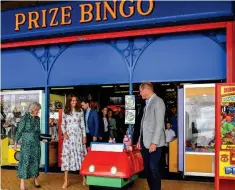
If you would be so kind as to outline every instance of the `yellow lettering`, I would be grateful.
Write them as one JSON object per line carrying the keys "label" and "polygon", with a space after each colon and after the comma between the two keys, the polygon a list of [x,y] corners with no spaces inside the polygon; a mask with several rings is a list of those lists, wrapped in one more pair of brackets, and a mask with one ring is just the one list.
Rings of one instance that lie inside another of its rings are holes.
{"label": "yellow lettering", "polygon": [[[93,8],[92,4],[82,4],[80,5],[81,9],[81,17],[80,22],[82,23],[86,23],[92,21],[93,17],[93,16],[92,12]],[[88,16],[87,20],[86,17],[85,19],[86,15],[88,15]],[[88,7],[88,9],[86,12],[86,7]]]}
{"label": "yellow lettering", "polygon": [[47,15],[46,17],[47,10],[42,10],[42,26],[40,27],[44,28],[47,27]]}
{"label": "yellow lettering", "polygon": [[[126,1],[127,0],[124,0],[120,2],[119,11],[122,17],[123,15],[124,18],[128,18],[132,16],[133,16],[134,12],[135,11],[134,6],[130,6],[129,9],[129,14],[127,14],[124,12],[124,8]],[[135,1],[133,0],[128,0],[132,3]]]}
{"label": "yellow lettering", "polygon": [[[93,8],[93,4],[88,3],[79,5],[81,14],[80,23],[86,23],[90,22],[94,19],[97,21],[108,20],[108,16],[113,19],[117,19],[118,14],[118,10],[122,18],[128,18],[132,17],[135,13],[136,10],[140,16],[146,16],[152,13],[154,9],[155,4],[154,0],[148,0],[146,8],[143,3],[144,0],[122,0],[117,5],[117,0],[112,0],[112,4],[107,0],[101,1],[95,2],[94,6]],[[48,26],[53,27],[61,25],[61,26],[66,25],[70,25],[72,22],[72,10],[73,10],[72,6],[66,6],[58,8],[52,8],[48,10],[44,9],[39,12],[35,11],[28,12],[28,15],[21,13],[15,14],[15,31],[19,31],[21,26],[25,24],[28,18],[28,28],[29,30],[41,28],[44,28]],[[61,18],[57,18],[60,16],[60,10],[61,12]],[[50,20],[47,19],[49,15]]]}
{"label": "yellow lettering", "polygon": [[38,23],[39,15],[39,13],[35,11],[31,12],[29,12],[28,15],[28,20],[29,18],[28,23],[28,29],[31,30],[33,29],[33,25],[34,23],[34,28],[39,28],[40,27]]}
{"label": "yellow lettering", "polygon": [[[15,14],[15,31],[19,31],[20,30],[19,26],[24,24],[26,20],[26,18],[25,14],[21,13],[17,14]],[[21,17],[21,22],[20,20]]]}
{"label": "yellow lettering", "polygon": [[147,1],[149,2],[149,7],[147,11],[145,13],[142,9],[142,2],[143,1],[139,0],[137,2],[137,10],[139,14],[143,16],[147,16],[147,15],[151,14],[154,8],[154,1],[152,0]]}
{"label": "yellow lettering", "polygon": [[97,2],[95,3],[96,5],[96,21],[101,21],[101,2]]}
{"label": "yellow lettering", "polygon": [[116,4],[117,3],[116,0],[113,0],[114,5],[113,8],[112,10],[112,8],[106,0],[104,3],[104,15],[103,20],[107,20],[108,19],[107,16],[107,11],[110,13],[113,18],[113,19],[117,19]]}
{"label": "yellow lettering", "polygon": [[[68,7],[61,7],[61,13],[62,11],[61,15],[62,15],[61,25],[68,25],[72,23],[71,16],[71,12],[70,12],[72,9],[72,7],[70,6],[66,6]],[[66,13],[66,9],[70,10],[69,11],[68,13]],[[66,23],[66,18],[70,18],[69,19]]]}
{"label": "yellow lettering", "polygon": [[59,8],[52,8],[49,10],[49,14],[53,13],[52,14],[52,16],[50,24],[51,27],[56,26],[60,25],[59,24],[59,22],[58,21],[54,22],[56,18]]}

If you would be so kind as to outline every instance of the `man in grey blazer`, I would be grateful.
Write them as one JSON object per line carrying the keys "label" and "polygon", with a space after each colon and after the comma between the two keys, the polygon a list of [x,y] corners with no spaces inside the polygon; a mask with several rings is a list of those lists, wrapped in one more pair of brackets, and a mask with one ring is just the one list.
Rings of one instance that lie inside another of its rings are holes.
{"label": "man in grey blazer", "polygon": [[139,140],[137,146],[141,151],[143,157],[144,163],[144,168],[148,183],[150,190],[161,190],[161,180],[159,168],[159,162],[161,157],[162,147],[166,144],[165,133],[165,126],[164,122],[165,112],[165,105],[162,99],[155,94],[152,84],[147,82],[140,85],[139,91],[142,98],[146,100],[146,105],[144,109],[144,113],[141,122],[141,127]]}

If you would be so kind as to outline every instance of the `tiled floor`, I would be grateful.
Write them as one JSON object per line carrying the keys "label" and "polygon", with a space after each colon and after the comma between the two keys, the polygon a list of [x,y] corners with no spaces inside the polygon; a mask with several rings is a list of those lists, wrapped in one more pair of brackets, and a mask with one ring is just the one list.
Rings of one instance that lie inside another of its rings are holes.
{"label": "tiled floor", "polygon": [[[162,190],[169,190],[173,189],[182,190],[213,190],[214,188],[214,184],[212,183],[189,182],[182,181],[164,180],[163,183]],[[63,175],[62,173],[54,174],[56,173],[51,173],[47,174],[41,173],[40,176],[40,180],[42,187],[40,190],[58,190],[62,189],[61,186],[63,182]],[[16,171],[10,170],[2,170],[1,173],[1,190],[19,190],[19,179],[16,178]],[[73,174],[70,174],[70,183],[71,185],[66,189],[71,190],[86,190],[90,189],[86,186],[82,186],[82,180],[81,176]],[[143,179],[139,179],[135,181],[135,183],[132,188],[134,190],[147,190],[148,188],[146,181]],[[32,183],[32,179],[27,181],[27,186],[28,190],[36,190]]]}

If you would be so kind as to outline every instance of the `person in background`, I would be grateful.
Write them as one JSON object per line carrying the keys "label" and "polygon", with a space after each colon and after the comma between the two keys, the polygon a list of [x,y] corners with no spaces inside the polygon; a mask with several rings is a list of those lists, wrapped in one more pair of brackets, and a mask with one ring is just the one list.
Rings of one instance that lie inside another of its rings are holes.
{"label": "person in background", "polygon": [[4,108],[2,104],[1,105],[1,111],[0,109],[1,113],[1,139],[4,139],[6,136],[5,121],[6,123],[6,114],[4,112]]}
{"label": "person in background", "polygon": [[112,139],[117,137],[117,134],[116,129],[117,131],[116,125],[116,121],[113,117],[113,111],[110,109],[108,112],[108,124],[110,132],[109,133],[109,137],[112,138]]}
{"label": "person in background", "polygon": [[108,117],[108,108],[106,107],[105,106],[102,110],[102,111],[99,118],[100,122],[99,127],[99,132],[100,130],[99,135],[100,135],[99,140],[104,142],[108,142],[109,138],[109,132]]}
{"label": "person in background", "polygon": [[91,102],[90,103],[90,108],[97,111],[98,113],[99,111],[99,107],[98,102],[93,101]]}
{"label": "person in background", "polygon": [[172,113],[170,120],[171,126],[172,124],[172,130],[175,131],[176,137],[177,135],[178,128],[177,125],[178,127],[177,114],[177,109],[174,105],[171,109],[171,113]]}
{"label": "person in background", "polygon": [[[64,137],[62,152],[62,161],[61,170],[64,171],[65,176],[64,181],[62,188],[67,188],[68,186],[68,172],[71,171],[76,171],[80,170],[82,162],[84,158],[87,153],[85,143],[86,145],[86,135],[84,119],[83,111],[82,110],[76,96],[72,95],[68,95],[67,99],[66,104],[62,118],[62,130]],[[85,179],[83,176],[83,185],[85,185]]]}
{"label": "person in background", "polygon": [[35,187],[40,188],[39,181],[38,182],[39,172],[39,168],[41,155],[40,138],[40,119],[38,116],[39,110],[41,109],[41,105],[39,103],[35,102],[30,104],[28,108],[28,112],[23,116],[16,131],[14,147],[14,150],[17,151],[17,145],[20,138],[22,138],[22,141],[20,149],[20,160],[19,160],[17,176],[21,179],[20,188],[21,190],[25,190],[25,180],[30,178],[34,178],[34,183]]}
{"label": "person in background", "polygon": [[[14,144],[14,142],[16,131],[21,119],[21,113],[20,108],[19,110],[16,106],[14,110],[13,110],[12,114],[9,115],[6,119],[6,123],[5,123],[8,128],[9,132],[8,130],[8,135],[10,140],[10,144]],[[19,143],[20,145],[20,142]]]}
{"label": "person in background", "polygon": [[161,178],[159,166],[160,158],[161,160],[162,149],[165,145],[166,141],[165,136],[165,122],[164,124],[165,116],[165,111],[166,109],[163,100],[154,93],[154,89],[152,83],[146,82],[140,85],[139,89],[142,99],[145,99],[146,103],[142,119],[141,124],[140,136],[137,145],[137,149],[141,149],[141,153],[143,157],[144,165],[144,169],[147,179],[148,185],[151,190],[161,190]]}
{"label": "person in background", "polygon": [[125,124],[125,108],[121,107],[118,109],[120,110],[118,114],[115,119],[116,119],[117,133],[117,142],[118,142],[122,143],[123,141],[124,136],[126,135],[126,130],[127,132],[128,125]]}
{"label": "person in background", "polygon": [[121,108],[120,106],[116,106],[116,107],[113,111],[113,118],[117,120],[118,117],[119,119],[119,115]]}
{"label": "person in background", "polygon": [[166,125],[165,136],[166,134],[166,139],[165,154],[165,158],[167,168],[169,165],[169,156],[168,158],[169,152],[169,143],[173,141],[173,140],[176,136],[175,132],[174,131],[173,129],[172,131],[172,127],[171,123],[168,122]]}
{"label": "person in background", "polygon": [[87,147],[89,147],[91,142],[96,142],[98,137],[99,137],[99,119],[98,114],[96,110],[90,108],[89,101],[90,100],[84,99],[81,104],[83,109],[85,113],[85,121],[86,131],[87,143]]}

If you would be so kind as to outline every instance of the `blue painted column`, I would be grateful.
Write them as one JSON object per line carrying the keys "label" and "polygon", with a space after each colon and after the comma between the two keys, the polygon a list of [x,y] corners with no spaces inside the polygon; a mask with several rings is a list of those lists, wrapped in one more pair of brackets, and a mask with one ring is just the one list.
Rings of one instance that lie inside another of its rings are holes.
{"label": "blue painted column", "polygon": [[[133,78],[135,67],[139,59],[142,54],[153,41],[154,43],[155,38],[151,37],[146,37],[142,38],[133,38],[129,40],[129,58],[127,62],[128,62],[129,76],[129,94],[132,95],[133,93]],[[129,134],[132,134],[132,126],[134,125],[129,125]],[[131,138],[133,139],[132,135]]]}
{"label": "blue painted column", "polygon": [[[49,87],[46,86],[45,89],[45,116],[44,115],[45,119],[45,133],[48,134],[49,134],[49,109],[50,95],[50,91]],[[49,143],[46,143],[45,150],[45,172],[46,174],[49,170]]]}
{"label": "blue painted column", "polygon": [[[45,74],[45,133],[48,134],[49,134],[49,110],[50,94],[50,90],[48,86],[48,81],[49,75],[48,77],[49,63],[49,50],[50,49],[46,48],[45,55],[46,59],[45,70],[46,71]],[[46,174],[49,170],[49,142],[47,142],[45,146],[45,172]]]}
{"label": "blue painted column", "polygon": [[[129,75],[129,95],[133,95],[133,82],[132,84],[133,76],[133,71],[132,67],[134,58],[133,56],[134,56],[133,40],[130,40],[129,44],[130,48],[130,60]],[[132,129],[133,125],[130,124],[128,130],[129,134],[131,135],[131,139],[133,140]]]}
{"label": "blue painted column", "polygon": [[[130,74],[129,88],[129,94],[132,95],[133,93],[133,87],[132,78],[132,74]],[[128,129],[130,136],[131,134],[131,140],[132,138],[132,126],[134,126],[130,124]],[[131,73],[132,73],[132,72],[131,71]]]}
{"label": "blue painted column", "polygon": [[[129,83],[129,94],[132,95],[133,93],[133,84],[131,80]],[[131,136],[131,138],[133,141],[132,136],[132,126],[134,125],[130,125],[129,124],[128,131]]]}
{"label": "blue painted column", "polygon": [[[48,81],[49,75],[48,76],[50,65],[50,56],[49,47],[45,46],[41,46],[39,47],[27,47],[26,50],[30,52],[38,61],[38,62],[41,66],[41,67],[44,72],[45,80],[45,85],[44,83],[45,89],[45,97],[44,104],[41,106],[45,106],[44,119],[44,123],[45,134],[49,134],[49,100],[50,102],[49,97],[50,93],[48,85]],[[45,143],[45,162],[44,171],[47,173],[49,169],[49,143]]]}

